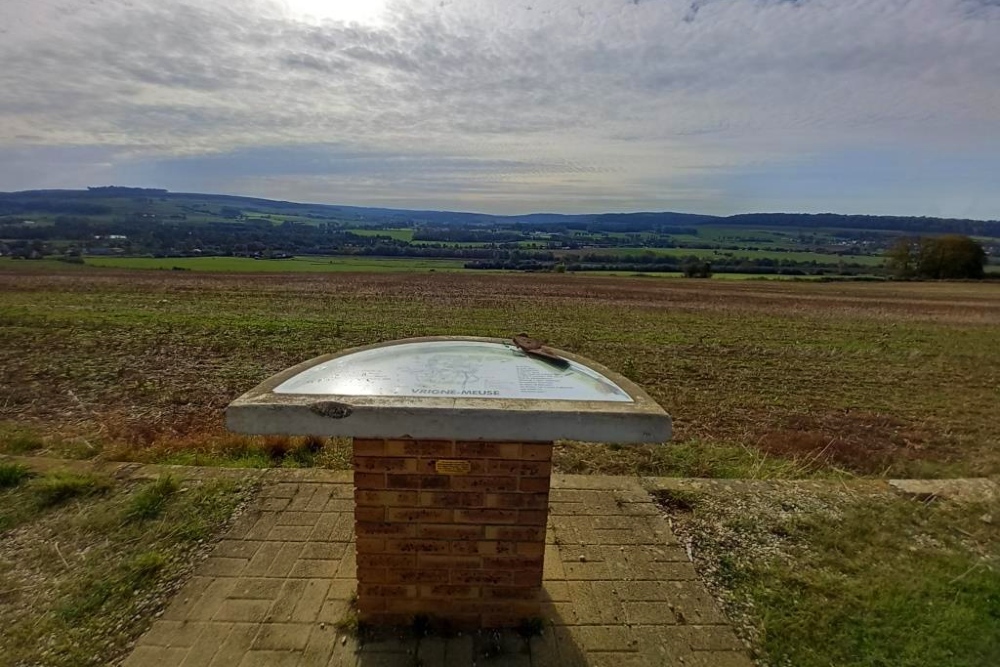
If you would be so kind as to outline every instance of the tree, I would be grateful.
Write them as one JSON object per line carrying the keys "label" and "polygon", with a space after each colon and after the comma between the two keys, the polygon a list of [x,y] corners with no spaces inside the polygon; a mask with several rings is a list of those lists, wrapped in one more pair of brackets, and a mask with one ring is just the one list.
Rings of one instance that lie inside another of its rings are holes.
{"label": "tree", "polygon": [[984,277],[987,256],[983,246],[970,237],[959,235],[945,235],[936,237],[906,238],[902,239],[888,251],[886,266],[896,277],[905,278],[917,277],[928,279],[980,279]]}
{"label": "tree", "polygon": [[920,240],[909,237],[902,237],[887,252],[886,266],[894,277],[906,279],[914,277],[916,273],[916,261]]}
{"label": "tree", "polygon": [[710,278],[712,274],[711,262],[702,262],[692,261],[685,264],[682,269],[684,276],[690,278]]}

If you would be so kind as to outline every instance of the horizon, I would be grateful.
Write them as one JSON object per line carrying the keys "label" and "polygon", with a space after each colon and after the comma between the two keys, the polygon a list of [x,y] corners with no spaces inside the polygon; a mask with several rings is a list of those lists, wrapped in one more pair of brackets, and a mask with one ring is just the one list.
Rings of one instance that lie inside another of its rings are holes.
{"label": "horizon", "polygon": [[990,176],[1000,171],[1000,4],[991,0],[538,0],[528,5],[472,0],[459,3],[434,0],[223,0],[133,1],[39,0],[0,6],[1,85],[13,94],[0,101],[0,190],[75,189],[97,182],[345,206],[507,215],[677,211],[723,216],[755,211],[910,216],[1000,220],[1000,194]]}
{"label": "horizon", "polygon": [[323,206],[408,212],[447,213],[459,215],[478,215],[492,217],[565,216],[595,216],[614,215],[671,214],[724,218],[745,215],[827,215],[851,217],[923,218],[949,220],[969,220],[977,222],[1000,222],[1000,218],[957,218],[941,216],[922,215],[880,214],[857,212],[820,211],[814,212],[783,210],[748,210],[726,215],[721,215],[672,209],[652,210],[585,211],[573,213],[539,210],[520,213],[499,214],[480,211],[457,209],[436,209],[412,207],[395,207],[360,204],[350,204],[280,199],[222,192],[183,192],[149,186],[99,185],[79,188],[63,188],[35,189],[12,191],[0,191],[0,195],[12,195],[36,192],[87,192],[93,189],[112,188],[162,190],[171,195],[242,198],[307,206]]}

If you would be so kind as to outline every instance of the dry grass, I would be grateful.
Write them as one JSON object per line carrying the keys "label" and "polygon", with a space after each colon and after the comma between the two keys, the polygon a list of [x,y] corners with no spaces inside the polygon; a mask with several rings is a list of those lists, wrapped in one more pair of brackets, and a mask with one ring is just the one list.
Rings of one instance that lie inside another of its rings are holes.
{"label": "dry grass", "polygon": [[224,432],[221,416],[226,403],[267,376],[312,356],[347,347],[409,336],[443,334],[508,336],[521,330],[605,363],[640,383],[675,417],[675,445],[667,450],[562,447],[558,465],[573,472],[780,476],[814,474],[945,476],[1000,473],[1000,439],[993,415],[1000,384],[1000,284],[901,284],[687,281],[551,275],[406,274],[252,275],[95,271],[40,274],[0,273],[0,325],[5,343],[0,352],[0,449],[192,463],[236,462],[240,465],[344,465],[343,443],[325,445],[237,438]]}

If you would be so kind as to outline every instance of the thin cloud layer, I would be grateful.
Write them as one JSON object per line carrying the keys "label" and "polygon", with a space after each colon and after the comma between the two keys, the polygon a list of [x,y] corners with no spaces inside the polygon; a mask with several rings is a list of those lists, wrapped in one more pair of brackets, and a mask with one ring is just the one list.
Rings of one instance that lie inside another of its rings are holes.
{"label": "thin cloud layer", "polygon": [[994,0],[388,0],[381,11],[327,10],[317,0],[102,0],[0,1],[0,188],[73,187],[108,182],[358,204],[476,209],[489,211],[682,209],[716,212],[762,209],[826,210],[1000,217],[1000,195],[971,175],[1000,168],[1000,4]]}

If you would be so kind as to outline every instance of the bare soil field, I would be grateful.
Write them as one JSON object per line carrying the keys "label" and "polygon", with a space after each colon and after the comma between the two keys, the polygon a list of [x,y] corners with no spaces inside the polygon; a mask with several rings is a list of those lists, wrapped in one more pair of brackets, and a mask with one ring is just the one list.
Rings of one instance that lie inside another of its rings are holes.
{"label": "bare soil field", "polygon": [[629,448],[562,443],[557,464],[564,472],[734,477],[773,477],[846,475],[943,477],[1000,474],[1000,285],[985,283],[839,283],[618,278],[540,274],[335,273],[278,275],[95,270],[42,272],[0,271],[0,451],[174,462],[343,466],[348,462],[344,443],[234,437],[224,432],[221,411],[230,400],[273,373],[314,356],[352,346],[411,336],[451,334],[509,337],[521,331],[602,362],[643,385],[675,418],[675,438],[671,446]]}

